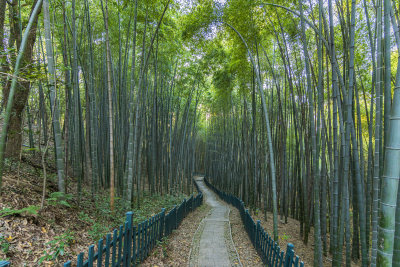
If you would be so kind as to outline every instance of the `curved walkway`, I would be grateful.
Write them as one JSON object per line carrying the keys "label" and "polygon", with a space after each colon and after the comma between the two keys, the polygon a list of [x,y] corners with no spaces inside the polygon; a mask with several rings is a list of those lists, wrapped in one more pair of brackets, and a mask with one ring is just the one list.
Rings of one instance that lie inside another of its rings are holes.
{"label": "curved walkway", "polygon": [[204,218],[195,235],[190,258],[189,266],[208,267],[216,266],[221,267],[240,266],[240,262],[239,260],[231,238],[229,220],[229,213],[230,211],[227,205],[220,201],[218,199],[215,193],[206,186],[203,181],[203,177],[195,179],[205,198],[207,204],[212,207],[211,212]]}

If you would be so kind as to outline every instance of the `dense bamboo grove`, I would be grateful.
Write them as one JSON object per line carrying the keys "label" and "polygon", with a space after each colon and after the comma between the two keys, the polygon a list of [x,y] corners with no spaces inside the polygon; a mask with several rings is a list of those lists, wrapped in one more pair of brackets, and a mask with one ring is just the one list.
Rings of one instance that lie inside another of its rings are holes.
{"label": "dense bamboo grove", "polygon": [[[284,222],[289,216],[300,220],[300,231],[305,243],[314,238],[314,266],[322,266],[322,255],[332,254],[332,266],[351,265],[351,261],[360,261],[363,266],[398,266],[400,238],[396,237],[400,230],[395,227],[396,205],[399,171],[397,113],[399,81],[398,62],[399,28],[398,1],[351,1],[343,2],[323,1],[288,3],[245,3],[245,7],[237,15],[239,1],[228,1],[223,16],[215,19],[223,30],[214,41],[218,44],[228,43],[235,48],[221,49],[231,61],[223,62],[230,72],[224,74],[224,85],[215,84],[216,89],[223,90],[225,86],[231,89],[227,96],[227,104],[219,110],[211,109],[212,114],[207,122],[207,140],[204,144],[205,171],[213,182],[222,189],[240,196],[254,210],[261,209],[274,215],[274,237],[278,235],[276,226],[279,215]],[[236,53],[241,54],[247,70],[238,69],[235,60],[239,60]],[[269,129],[272,129],[272,154],[269,144]],[[310,229],[314,228],[314,236],[310,236]]]}
{"label": "dense bamboo grove", "polygon": [[[102,189],[110,188],[110,198],[113,203],[114,196],[123,197],[131,205],[140,205],[140,197],[144,189],[154,193],[191,192],[195,142],[196,108],[200,94],[198,89],[196,74],[184,71],[181,66],[187,59],[186,55],[178,55],[179,40],[174,44],[172,38],[166,32],[176,29],[177,6],[159,2],[148,4],[138,1],[131,3],[117,3],[81,1],[57,2],[46,0],[42,1],[26,1],[22,10],[18,1],[3,2],[1,9],[2,32],[3,36],[2,63],[3,73],[13,70],[14,74],[2,77],[3,92],[15,92],[13,110],[20,101],[30,107],[29,127],[37,130],[29,132],[32,137],[31,146],[42,152],[45,159],[47,145],[54,146],[59,191],[66,192],[66,184],[71,177],[78,180],[78,198],[84,183],[90,184],[93,196]],[[10,110],[13,100],[4,93],[4,116],[11,122],[7,132],[3,130],[3,141],[7,138],[6,149],[2,148],[6,157],[19,156],[24,124],[15,126],[15,116],[21,116]],[[17,93],[22,90],[30,91],[25,100]],[[33,134],[38,136],[40,144],[33,144]],[[24,44],[32,51],[28,58]],[[20,72],[18,76],[18,62],[22,62]],[[32,10],[29,14],[25,6],[31,6]],[[25,27],[25,19],[33,21]],[[17,51],[26,58],[19,59]],[[185,72],[185,78],[176,77]],[[13,138],[18,139],[17,144],[13,143]],[[15,68],[10,67],[15,62]]]}
{"label": "dense bamboo grove", "polygon": [[331,257],[333,266],[351,265],[357,262],[365,266],[400,266],[400,200],[398,186],[400,170],[400,124],[399,0],[305,1],[195,0],[131,1],[85,0],[53,1],[47,0],[12,0],[0,2],[1,70],[3,128],[0,143],[0,191],[4,157],[17,158],[26,145],[42,159],[43,167],[48,158],[54,158],[57,171],[58,191],[66,193],[70,180],[77,181],[77,199],[81,198],[82,185],[89,185],[93,196],[108,190],[112,208],[116,197],[121,198],[130,206],[139,206],[144,190],[156,194],[172,194],[192,191],[193,172],[205,172],[215,187],[240,197],[254,212],[273,213],[273,229],[268,229],[278,241],[278,223],[287,223],[290,216],[300,222],[300,233],[305,244],[314,239],[314,266],[322,266],[323,256]]}

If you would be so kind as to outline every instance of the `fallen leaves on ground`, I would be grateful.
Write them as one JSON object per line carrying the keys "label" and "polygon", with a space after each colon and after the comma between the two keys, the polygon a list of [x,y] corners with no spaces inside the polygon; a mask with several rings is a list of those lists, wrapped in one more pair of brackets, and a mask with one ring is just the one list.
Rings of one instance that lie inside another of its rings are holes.
{"label": "fallen leaves on ground", "polygon": [[[294,246],[295,254],[299,256],[300,260],[304,262],[305,266],[312,266],[314,258],[314,234],[313,227],[311,227],[308,239],[308,245],[304,244],[302,237],[300,235],[300,222],[289,217],[287,223],[281,220],[278,220],[279,246],[285,251],[288,243],[292,243]],[[268,234],[272,234],[273,228],[273,217],[272,213],[267,212],[267,219],[266,221],[263,214],[252,214],[254,221],[260,220],[262,226]],[[332,263],[332,256],[328,254],[328,256],[323,256],[323,266],[330,266]],[[352,266],[361,266],[361,261],[356,262],[352,261]],[[329,245],[329,233],[327,236],[327,242]]]}
{"label": "fallen leaves on ground", "polygon": [[234,207],[230,205],[229,207],[231,211],[230,214],[230,221],[232,234],[232,238],[235,245],[240,258],[241,263],[245,267],[262,267],[263,265],[261,259],[258,255],[251,242],[248,236],[243,224],[238,210]]}
{"label": "fallen leaves on ground", "polygon": [[[78,204],[76,197],[70,201],[71,207],[59,205],[53,206],[46,203],[43,209],[36,214],[26,212],[0,217],[0,260],[10,260],[13,266],[38,266],[40,259],[46,255],[45,251],[51,255],[54,251],[49,243],[64,235],[68,235],[69,242],[65,246],[63,255],[59,255],[56,260],[50,258],[43,258],[40,266],[61,266],[64,262],[71,260],[74,266],[78,254],[83,251],[87,255],[88,247],[94,243],[93,238],[89,233],[94,230],[94,222],[98,226],[105,226],[97,232],[110,232],[116,227],[111,224],[119,223],[117,218],[124,219],[124,212],[120,216],[115,216],[115,221],[108,221],[103,225],[102,220],[97,218],[94,200],[87,197]],[[40,157],[31,156],[28,163],[13,162],[8,169],[6,165],[3,182],[2,193],[0,197],[0,211],[7,207],[17,211],[33,205],[40,206],[42,194],[43,178],[40,167]],[[141,202],[143,208],[140,213],[135,210],[135,219],[147,219],[150,214],[154,214],[160,210],[158,203],[164,200],[168,201],[166,207],[176,204],[182,196],[167,197],[163,196],[145,196]],[[57,191],[56,173],[49,172],[47,183],[47,198],[51,192]],[[77,180],[68,176],[68,185],[67,192],[76,196]],[[90,188],[83,184],[83,196],[90,195]],[[97,210],[102,209],[98,206]],[[27,159],[28,155],[23,157]],[[30,161],[38,161],[33,163]],[[161,264],[156,264],[161,267]]]}

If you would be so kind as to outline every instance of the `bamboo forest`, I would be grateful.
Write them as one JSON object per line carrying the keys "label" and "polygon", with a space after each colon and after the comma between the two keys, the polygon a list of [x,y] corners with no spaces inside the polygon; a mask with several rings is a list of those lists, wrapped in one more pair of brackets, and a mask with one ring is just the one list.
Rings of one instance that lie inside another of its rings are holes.
{"label": "bamboo forest", "polygon": [[0,0],[0,266],[152,266],[230,267],[235,266],[334,266],[400,267],[400,0]]}

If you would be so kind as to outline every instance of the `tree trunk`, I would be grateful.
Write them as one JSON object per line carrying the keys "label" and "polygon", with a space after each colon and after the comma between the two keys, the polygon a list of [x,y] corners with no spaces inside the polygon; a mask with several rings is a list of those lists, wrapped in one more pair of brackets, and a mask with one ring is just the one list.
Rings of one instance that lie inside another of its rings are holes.
{"label": "tree trunk", "polygon": [[[4,116],[3,127],[0,140],[0,194],[1,192],[2,178],[4,163],[4,159],[6,140],[9,130],[21,129],[22,119],[22,114],[21,103],[25,104],[29,93],[29,83],[28,86],[28,93],[23,90],[18,90],[16,95],[17,79],[19,73],[20,67],[24,65],[24,61],[26,64],[26,59],[31,59],[34,41],[36,36],[37,16],[41,9],[42,0],[37,0],[32,8],[29,21],[28,23],[21,41],[21,45],[18,54],[15,65],[13,78],[8,92],[4,91],[4,99],[7,99],[6,106],[6,110]],[[21,146],[21,135],[16,140],[18,144],[14,144],[8,138],[8,148],[14,147],[20,150]],[[19,115],[12,112],[16,106],[20,109]],[[20,99],[22,98],[20,94],[17,93],[20,91],[24,92],[25,99]],[[24,54],[26,45],[28,47],[27,52]],[[25,87],[27,84],[23,84]]]}
{"label": "tree trunk", "polygon": [[[30,88],[30,82],[25,80],[18,83],[16,91],[15,90],[13,105],[11,110],[10,123],[8,127],[7,140],[5,155],[7,157],[18,157],[21,149],[22,141],[22,132],[23,112],[28,99]],[[27,36],[25,50],[23,54],[20,67],[21,71],[19,76],[25,76],[24,70],[29,70],[29,66],[33,63],[33,50],[36,38],[36,32],[37,28],[38,16],[35,16],[33,20]],[[12,20],[11,24],[12,32],[11,40],[16,41],[16,47],[20,50],[22,43],[21,38],[22,34],[19,30],[19,19],[20,18],[17,14],[17,1],[11,5],[9,10]],[[10,83],[6,83],[5,87],[3,88],[4,104],[7,105],[8,98],[10,90]],[[37,0],[32,4],[30,15],[31,17],[37,2]],[[38,11],[41,11],[41,3]],[[13,41],[10,45],[14,46]]]}
{"label": "tree trunk", "polygon": [[56,155],[56,161],[58,177],[58,190],[64,193],[66,192],[65,188],[64,173],[64,155],[62,146],[60,125],[59,118],[60,116],[59,111],[59,107],[56,89],[56,81],[55,64],[53,52],[53,47],[51,39],[50,19],[49,8],[49,0],[44,0],[43,6],[45,34],[46,48],[48,68],[49,80],[50,100],[51,104],[54,139]]}
{"label": "tree trunk", "polygon": [[107,82],[108,100],[109,134],[109,142],[110,148],[109,146],[110,168],[110,207],[113,212],[114,206],[114,196],[115,192],[114,183],[114,151],[113,128],[113,112],[112,89],[112,85],[111,62],[111,52],[109,36],[108,19],[108,0],[105,0],[105,11],[103,8],[103,13],[106,35],[106,51],[107,73]]}

